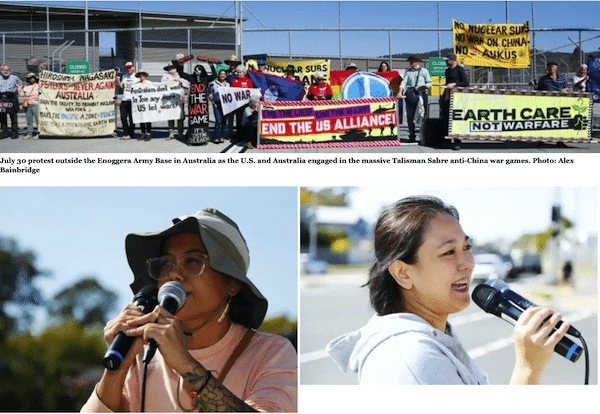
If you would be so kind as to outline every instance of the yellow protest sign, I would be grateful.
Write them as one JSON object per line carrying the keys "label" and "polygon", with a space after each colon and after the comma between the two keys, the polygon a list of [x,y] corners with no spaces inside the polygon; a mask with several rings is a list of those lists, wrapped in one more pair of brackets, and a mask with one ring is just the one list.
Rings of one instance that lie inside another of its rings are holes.
{"label": "yellow protest sign", "polygon": [[452,93],[450,117],[450,138],[491,139],[497,140],[510,139],[545,141],[588,141],[591,136],[591,94],[556,93],[525,91],[495,91],[479,89],[456,88]]}
{"label": "yellow protest sign", "polygon": [[326,82],[330,83],[330,60],[311,60],[309,61],[266,61],[266,71],[268,73],[284,77],[286,74],[286,68],[290,65],[294,66],[295,70],[294,77],[298,80],[303,82],[307,85],[314,83],[314,74],[318,71],[323,72]]}
{"label": "yellow protest sign", "polygon": [[457,56],[458,61],[466,65],[490,67],[511,68],[524,68],[530,66],[530,34],[528,22],[521,24],[467,24],[453,20],[454,52]]}

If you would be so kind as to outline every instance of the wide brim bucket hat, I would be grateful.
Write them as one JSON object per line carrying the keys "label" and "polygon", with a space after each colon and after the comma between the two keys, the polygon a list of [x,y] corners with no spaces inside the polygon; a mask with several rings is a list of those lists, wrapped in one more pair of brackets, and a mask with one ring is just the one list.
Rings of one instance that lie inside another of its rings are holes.
{"label": "wide brim bucket hat", "polygon": [[134,275],[134,281],[130,286],[135,295],[142,287],[149,285],[156,285],[157,282],[148,275],[147,266],[147,259],[160,256],[168,237],[174,235],[182,233],[198,233],[209,255],[208,264],[212,269],[237,280],[243,285],[239,293],[232,297],[229,310],[230,319],[247,327],[255,329],[260,326],[266,314],[268,303],[266,299],[254,284],[248,279],[247,274],[250,262],[247,244],[235,222],[215,209],[207,208],[193,214],[189,214],[173,220],[173,224],[164,231],[128,234],[126,238],[126,252],[129,265]]}

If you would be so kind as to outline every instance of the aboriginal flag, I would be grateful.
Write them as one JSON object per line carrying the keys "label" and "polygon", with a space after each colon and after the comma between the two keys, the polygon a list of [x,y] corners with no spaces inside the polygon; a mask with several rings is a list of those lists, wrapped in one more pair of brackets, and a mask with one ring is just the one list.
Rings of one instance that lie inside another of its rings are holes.
{"label": "aboriginal flag", "polygon": [[289,101],[302,100],[303,96],[304,96],[305,86],[303,82],[293,80],[289,80],[275,75],[266,74],[253,71],[248,71],[248,76],[252,81],[255,87],[261,88],[262,96],[262,100],[267,101]]}

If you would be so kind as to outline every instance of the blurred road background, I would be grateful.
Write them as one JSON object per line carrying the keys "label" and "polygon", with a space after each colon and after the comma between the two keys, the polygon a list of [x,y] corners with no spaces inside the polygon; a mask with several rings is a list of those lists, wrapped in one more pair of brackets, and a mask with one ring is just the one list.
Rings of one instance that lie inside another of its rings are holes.
{"label": "blurred road background", "polygon": [[[353,373],[344,374],[324,351],[325,345],[333,338],[362,327],[374,313],[369,304],[368,289],[361,287],[367,279],[368,267],[333,269],[325,275],[301,275],[300,350],[300,384],[342,385],[347,384],[358,384],[357,375]],[[539,305],[548,307],[559,312],[582,333],[590,352],[590,384],[597,384],[598,348],[597,335],[597,278],[594,272],[584,270],[574,272],[575,287],[557,287],[540,283],[544,275],[523,274],[521,278],[510,283],[511,289]],[[467,309],[448,318],[458,336],[478,367],[488,374],[491,384],[509,384],[515,359],[511,325],[492,315],[486,313],[472,303]],[[575,363],[568,361],[555,353],[542,378],[542,384],[583,384],[585,369],[584,355]]]}
{"label": "blurred road background", "polygon": [[[575,188],[563,188],[557,198],[557,189],[542,188],[529,190],[517,205],[529,219],[521,222],[511,212],[510,204],[498,203],[498,200],[508,201],[502,189],[489,189],[490,193],[466,189],[465,193],[478,194],[478,199],[494,199],[495,210],[482,204],[475,207],[462,204],[460,191],[447,189],[441,196],[445,201],[458,207],[465,232],[473,237],[476,264],[471,290],[479,283],[496,278],[505,280],[515,292],[535,303],[558,311],[582,333],[590,353],[590,384],[597,384],[598,349],[597,306],[598,299],[597,268],[597,224],[578,211],[567,197]],[[300,279],[300,384],[359,384],[355,373],[343,374],[324,350],[326,344],[338,336],[362,327],[374,313],[370,306],[368,288],[361,287],[367,280],[372,220],[367,211],[357,212],[361,192],[369,192],[364,189],[312,189],[301,191],[301,200],[312,199],[302,208],[314,210],[311,214],[305,213],[304,217],[313,217],[301,227],[302,242],[302,271]],[[459,338],[477,365],[488,374],[491,384],[508,384],[514,365],[513,326],[483,311],[473,303],[467,309],[448,318]],[[584,384],[585,356],[573,363],[555,353],[542,378],[542,384]],[[339,206],[336,215],[329,212],[335,207],[318,204],[335,195],[345,194],[346,206]],[[483,210],[488,217],[486,226],[479,225],[477,219],[467,218],[475,209]],[[367,197],[373,205],[379,201],[372,191]],[[555,194],[546,200],[541,196],[545,191]],[[587,205],[592,212],[598,212],[595,203]],[[359,224],[343,225],[358,218]],[[585,197],[583,193],[578,193],[579,204]],[[518,196],[517,191],[508,189],[508,193]],[[572,267],[571,273],[565,265],[568,261]],[[365,239],[360,241],[357,234],[364,234]]]}

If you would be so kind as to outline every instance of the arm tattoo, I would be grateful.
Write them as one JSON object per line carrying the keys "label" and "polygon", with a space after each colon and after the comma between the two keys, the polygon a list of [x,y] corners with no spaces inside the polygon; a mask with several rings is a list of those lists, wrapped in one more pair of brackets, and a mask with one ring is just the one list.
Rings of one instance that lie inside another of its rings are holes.
{"label": "arm tattoo", "polygon": [[[201,393],[198,403],[204,412],[256,412],[256,410],[248,405],[232,393],[215,378],[211,377],[206,386]],[[192,385],[204,384],[209,375],[209,371],[199,365],[191,372],[185,373],[182,377]]]}

